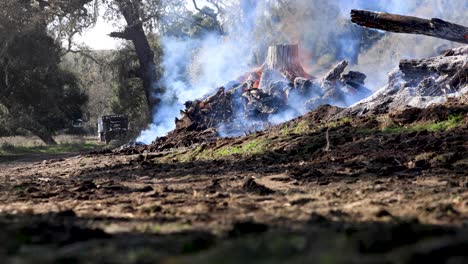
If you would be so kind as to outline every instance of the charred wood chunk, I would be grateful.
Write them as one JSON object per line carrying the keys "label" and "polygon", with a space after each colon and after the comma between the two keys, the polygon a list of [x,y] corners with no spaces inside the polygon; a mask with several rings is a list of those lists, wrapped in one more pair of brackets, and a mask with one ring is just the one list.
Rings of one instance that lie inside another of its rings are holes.
{"label": "charred wood chunk", "polygon": [[441,90],[436,83],[435,79],[432,77],[426,77],[420,82],[417,88],[417,93],[422,96],[436,96],[441,95],[443,94]]}
{"label": "charred wood chunk", "polygon": [[297,77],[294,81],[294,87],[302,94],[307,94],[310,90],[312,86],[312,82],[308,79],[301,77]]}
{"label": "charred wood chunk", "polygon": [[265,69],[263,72],[261,80],[260,79],[259,89],[266,91],[268,90],[268,89],[273,83],[281,81],[285,82],[285,78],[280,72],[273,69]]}
{"label": "charred wood chunk", "polygon": [[343,73],[345,69],[348,65],[348,62],[346,61],[342,61],[339,63],[332,69],[323,77],[323,81],[332,82],[337,80],[340,79],[341,74]]}
{"label": "charred wood chunk", "polygon": [[466,57],[460,56],[455,57],[436,57],[424,59],[405,60],[401,60],[399,66],[400,71],[403,73],[406,79],[416,79],[430,75],[441,75],[445,74],[450,75],[456,75],[459,70],[463,68],[466,63],[465,61]]}
{"label": "charred wood chunk", "polygon": [[362,86],[365,84],[365,80],[367,77],[366,75],[360,72],[352,71],[351,71],[346,74],[343,74],[341,78],[341,81],[356,88],[358,88],[358,86]]}
{"label": "charred wood chunk", "polygon": [[437,18],[427,19],[416,17],[385,13],[375,12],[363,10],[351,10],[351,21],[361,26],[399,33],[418,34],[430,36],[457,42],[468,44],[468,27],[451,23]]}
{"label": "charred wood chunk", "polygon": [[449,89],[453,89],[455,87],[460,87],[468,85],[468,63],[466,63],[463,68],[458,71],[449,81],[448,83]]}

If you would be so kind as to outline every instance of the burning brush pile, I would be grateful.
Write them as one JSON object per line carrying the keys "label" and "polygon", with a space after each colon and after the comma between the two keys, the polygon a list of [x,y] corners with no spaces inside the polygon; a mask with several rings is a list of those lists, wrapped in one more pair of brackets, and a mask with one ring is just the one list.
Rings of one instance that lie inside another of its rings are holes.
{"label": "burning brush pile", "polygon": [[[176,129],[167,136],[157,139],[153,146],[159,149],[186,146],[220,136],[237,136],[264,129],[270,125],[285,121],[325,104],[332,103],[339,106],[346,106],[370,95],[371,91],[365,87],[366,74],[352,71],[345,74],[345,69],[348,65],[348,61],[342,61],[321,78],[312,77],[304,70],[299,61],[299,52],[298,45],[278,45],[269,47],[267,59],[262,66],[240,77],[235,81],[230,82],[229,86],[219,88],[212,94],[199,100],[185,102],[185,110],[181,111],[181,118],[176,118]],[[168,142],[167,138],[173,139]]]}
{"label": "burning brush pile", "polygon": [[[164,137],[158,138],[148,147],[150,151],[162,150],[215,140],[221,136],[237,136],[264,129],[276,124],[286,121],[317,108],[321,105],[331,104],[340,107],[350,107],[335,114],[335,120],[347,116],[384,114],[397,110],[403,110],[408,107],[425,108],[435,103],[444,103],[451,97],[464,97],[468,92],[468,45],[447,50],[438,56],[422,59],[402,60],[397,69],[390,73],[388,85],[371,96],[371,91],[365,87],[366,74],[354,71],[344,72],[349,63],[343,60],[321,78],[311,77],[300,64],[298,45],[278,45],[269,47],[266,60],[263,65],[201,99],[185,103],[185,110],[181,111],[181,118],[176,118],[176,129]],[[421,34],[461,43],[468,44],[468,28],[435,18],[430,20],[413,17],[359,10],[351,10],[351,21],[359,25],[398,33]]]}

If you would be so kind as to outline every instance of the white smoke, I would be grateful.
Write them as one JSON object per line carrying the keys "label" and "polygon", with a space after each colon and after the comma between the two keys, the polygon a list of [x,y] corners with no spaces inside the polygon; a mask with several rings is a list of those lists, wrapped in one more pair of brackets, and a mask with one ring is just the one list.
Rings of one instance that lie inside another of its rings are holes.
{"label": "white smoke", "polygon": [[[385,33],[362,28],[350,23],[350,9],[364,9],[432,18],[436,17],[457,23],[466,23],[466,10],[468,10],[468,0],[377,0],[373,1],[361,0],[320,0],[316,1],[302,0],[269,0],[263,1],[237,0],[225,10],[221,18],[225,26],[225,35],[209,34],[202,38],[186,39],[163,36],[162,40],[164,51],[164,63],[165,74],[161,84],[165,86],[168,91],[162,100],[162,104],[156,109],[152,124],[148,130],[142,132],[138,140],[148,144],[158,136],[163,136],[175,128],[174,119],[179,116],[185,101],[198,99],[233,80],[255,66],[252,62],[261,63],[266,55],[266,48],[270,45],[285,43],[299,43],[303,66],[314,76],[320,76],[339,61],[345,59],[351,61],[350,68],[367,74],[366,86],[375,91],[387,82],[387,72],[398,65],[399,59],[425,57],[435,55],[441,47],[450,48],[457,44],[429,37]],[[271,117],[270,121],[274,123],[283,122],[305,112],[303,108]],[[345,106],[351,104],[353,99],[346,102],[337,102],[336,105]]]}
{"label": "white smoke", "polygon": [[163,66],[165,70],[165,74],[161,84],[166,87],[167,91],[157,109],[153,118],[153,122],[148,129],[142,132],[137,141],[142,142],[147,144],[153,141],[156,137],[163,136],[175,128],[175,118],[180,116],[180,111],[184,109],[184,103],[190,100],[199,99],[213,91],[218,87],[222,86],[241,75],[249,70],[250,66],[248,64],[250,52],[246,47],[241,47],[240,43],[218,35],[211,34],[202,39],[179,39],[172,37],[163,37],[162,41],[164,52]]}
{"label": "white smoke", "polygon": [[[143,131],[136,140],[148,144],[158,137],[163,136],[175,128],[175,118],[180,117],[180,111],[184,109],[183,104],[187,101],[201,98],[242,75],[251,68],[253,41],[251,37],[256,8],[245,14],[242,23],[235,23],[228,27],[226,36],[213,33],[205,35],[202,39],[193,38],[162,37],[162,41],[164,53],[163,64],[165,72],[161,85],[166,86],[167,92],[163,97],[161,103],[157,108],[153,117],[153,122],[147,130]],[[240,10],[236,9],[231,11],[230,15],[233,15]],[[250,29],[245,32],[245,28]]]}

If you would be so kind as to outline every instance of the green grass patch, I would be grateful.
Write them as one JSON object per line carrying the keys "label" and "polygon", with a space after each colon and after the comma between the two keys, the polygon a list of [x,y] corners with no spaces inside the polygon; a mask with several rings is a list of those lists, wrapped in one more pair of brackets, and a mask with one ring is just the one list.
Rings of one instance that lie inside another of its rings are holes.
{"label": "green grass patch", "polygon": [[267,147],[267,140],[261,139],[255,139],[242,144],[237,146],[229,146],[223,147],[213,152],[214,157],[218,157],[216,156],[222,157],[236,155],[250,155],[261,154],[266,151]]}
{"label": "green grass patch", "polygon": [[282,127],[280,134],[281,132],[281,135],[286,137],[290,135],[291,131],[291,130],[288,125],[284,125],[283,129]]}
{"label": "green grass patch", "polygon": [[47,154],[68,153],[90,151],[95,150],[103,146],[100,143],[92,141],[86,141],[82,143],[66,143],[55,145],[45,146],[47,145],[41,146],[15,146],[7,143],[3,143],[0,147],[0,154],[3,155],[28,154]]}
{"label": "green grass patch", "polygon": [[351,122],[353,120],[349,117],[345,117],[339,120],[329,122],[323,125],[323,127],[335,128],[346,124]]}
{"label": "green grass patch", "polygon": [[201,151],[195,149],[198,153],[192,157],[195,159],[205,159],[205,160],[222,158],[231,156],[236,155],[245,156],[249,156],[261,154],[265,153],[268,149],[270,141],[271,140],[262,138],[263,139],[254,139],[243,143],[238,145],[234,145],[226,146],[216,149],[209,149]]}
{"label": "green grass patch", "polygon": [[461,125],[463,120],[463,115],[459,114],[460,115],[451,115],[447,120],[439,122],[431,123],[427,123],[413,124],[408,126],[398,127],[390,127],[383,130],[383,132],[390,133],[399,133],[419,131],[423,131],[425,130],[431,132],[447,131],[448,130],[453,129]]}
{"label": "green grass patch", "polygon": [[310,126],[308,121],[302,120],[296,125],[293,131],[295,134],[299,134],[306,133],[310,131]]}

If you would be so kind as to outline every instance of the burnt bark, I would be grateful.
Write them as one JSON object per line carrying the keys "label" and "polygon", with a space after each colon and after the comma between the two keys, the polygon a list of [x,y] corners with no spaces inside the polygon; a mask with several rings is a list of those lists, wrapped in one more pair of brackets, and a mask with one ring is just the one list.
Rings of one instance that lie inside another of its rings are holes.
{"label": "burnt bark", "polygon": [[418,34],[429,36],[466,44],[468,44],[468,27],[448,22],[437,18],[433,18],[429,20],[416,17],[385,13],[375,12],[363,10],[351,10],[351,21],[361,26],[399,33]]}
{"label": "burnt bark", "polygon": [[160,99],[156,97],[164,92],[162,88],[157,87],[156,84],[159,78],[156,71],[156,65],[154,61],[154,54],[143,28],[143,23],[141,20],[141,15],[139,12],[140,8],[138,7],[139,3],[135,3],[131,0],[119,1],[119,8],[126,21],[127,25],[124,31],[120,32],[113,32],[109,35],[112,37],[119,38],[131,41],[134,45],[140,65],[138,76],[142,81],[149,109],[150,112],[159,104]]}

